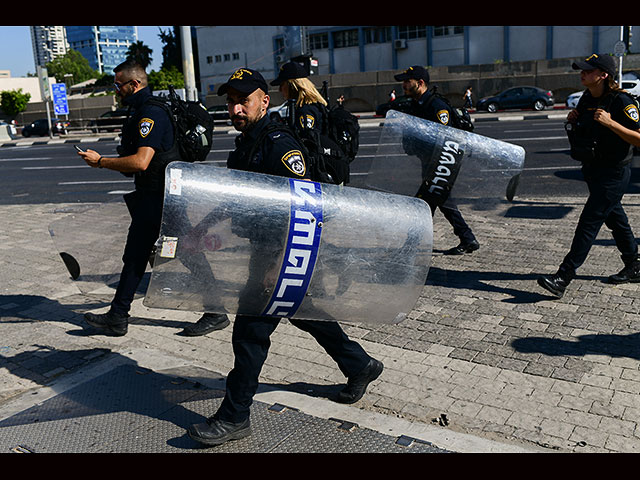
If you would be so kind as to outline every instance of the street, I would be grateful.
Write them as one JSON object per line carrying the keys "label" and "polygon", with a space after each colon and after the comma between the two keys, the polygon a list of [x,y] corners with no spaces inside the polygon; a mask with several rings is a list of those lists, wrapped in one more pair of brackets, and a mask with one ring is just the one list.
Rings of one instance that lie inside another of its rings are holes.
{"label": "street", "polygon": [[[6,146],[0,149],[0,180],[4,193],[0,200],[1,204],[17,204],[85,202],[105,202],[134,188],[132,179],[113,171],[92,169],[83,163],[70,143],[37,143],[26,146]],[[477,121],[474,133],[522,146],[527,152],[526,162],[518,192],[520,196],[536,195],[551,196],[560,191],[568,195],[582,195],[586,193],[577,162],[570,158],[563,120],[558,118],[542,119],[537,120],[489,122]],[[352,178],[350,187],[362,187],[368,164],[376,155],[381,129],[379,125],[361,129],[359,155],[352,164]],[[224,166],[228,153],[233,147],[235,134],[219,133],[214,136],[214,145],[206,161],[218,166]],[[115,135],[112,139],[103,139],[99,142],[82,142],[83,148],[91,148],[106,156],[115,155],[118,142]],[[638,191],[638,174],[632,177],[631,192]],[[477,114],[476,118],[482,119],[482,114]]]}

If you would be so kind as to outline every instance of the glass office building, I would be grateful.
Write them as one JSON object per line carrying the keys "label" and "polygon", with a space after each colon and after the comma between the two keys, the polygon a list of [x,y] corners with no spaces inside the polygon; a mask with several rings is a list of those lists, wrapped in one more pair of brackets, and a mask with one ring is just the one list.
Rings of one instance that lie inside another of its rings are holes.
{"label": "glass office building", "polygon": [[113,74],[113,68],[125,60],[129,46],[137,41],[137,28],[133,26],[66,26],[67,40],[70,48],[79,52],[87,59],[91,68],[107,74]]}

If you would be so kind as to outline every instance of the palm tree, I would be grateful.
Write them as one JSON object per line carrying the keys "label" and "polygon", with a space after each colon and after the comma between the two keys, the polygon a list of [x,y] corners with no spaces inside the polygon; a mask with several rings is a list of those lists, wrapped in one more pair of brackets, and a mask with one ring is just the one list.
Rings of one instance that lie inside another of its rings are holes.
{"label": "palm tree", "polygon": [[141,41],[136,42],[131,44],[127,52],[127,57],[133,59],[142,66],[146,69],[151,63],[152,59],[151,55],[153,51]]}

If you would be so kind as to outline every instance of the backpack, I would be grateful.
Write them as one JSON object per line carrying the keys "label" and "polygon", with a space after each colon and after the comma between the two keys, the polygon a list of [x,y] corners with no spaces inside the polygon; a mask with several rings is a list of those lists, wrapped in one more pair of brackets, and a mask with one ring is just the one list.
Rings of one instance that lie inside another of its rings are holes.
{"label": "backpack", "polygon": [[432,92],[433,92],[426,104],[427,106],[436,98],[442,100],[447,106],[451,114],[451,125],[452,127],[471,132],[475,129],[470,116],[470,115],[465,107],[453,107],[449,100],[444,96],[437,92],[437,87],[433,87]]}
{"label": "backpack", "polygon": [[340,105],[333,108],[327,111],[325,117],[326,135],[341,148],[351,163],[354,160],[357,154],[359,147],[359,125],[357,117]]}
{"label": "backpack", "polygon": [[185,101],[178,96],[173,85],[169,85],[169,97],[152,97],[148,101],[167,110],[174,126],[174,132],[181,160],[187,162],[197,162],[204,161],[211,150],[214,126],[214,121],[203,105],[198,101]]}
{"label": "backpack", "polygon": [[349,161],[340,147],[327,136],[311,130],[302,136],[286,124],[278,122],[270,122],[257,139],[249,154],[249,158],[252,158],[267,136],[277,131],[284,132],[290,135],[299,143],[303,155],[306,160],[311,180],[323,183],[340,184],[346,184],[349,180]]}

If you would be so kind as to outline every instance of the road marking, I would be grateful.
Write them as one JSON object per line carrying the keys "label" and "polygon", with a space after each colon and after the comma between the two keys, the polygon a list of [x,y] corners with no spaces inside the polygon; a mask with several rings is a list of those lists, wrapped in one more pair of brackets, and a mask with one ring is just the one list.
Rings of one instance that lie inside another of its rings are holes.
{"label": "road marking", "polygon": [[134,181],[130,180],[107,180],[103,181],[79,181],[63,182],[59,182],[58,185],[79,185],[98,184],[102,184],[125,183],[131,183]]}

